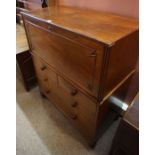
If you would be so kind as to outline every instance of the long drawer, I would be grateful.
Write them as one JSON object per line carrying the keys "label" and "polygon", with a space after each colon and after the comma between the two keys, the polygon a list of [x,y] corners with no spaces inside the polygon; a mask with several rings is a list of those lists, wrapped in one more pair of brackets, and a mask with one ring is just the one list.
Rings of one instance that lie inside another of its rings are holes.
{"label": "long drawer", "polygon": [[50,30],[47,23],[41,22],[41,24],[32,21],[30,22],[27,21],[25,22],[27,30],[29,33],[29,41],[31,45],[32,52],[35,53],[46,61],[49,65],[53,67],[57,73],[69,79],[75,84],[93,96],[98,97],[99,87],[101,68],[101,62],[103,55],[103,51],[101,51],[94,46],[94,48],[91,47],[93,46],[86,46],[85,44],[81,44],[81,43],[55,32],[55,28],[54,26],[50,26]]}
{"label": "long drawer", "polygon": [[63,112],[65,116],[67,116],[70,120],[80,131],[87,140],[90,141],[92,140],[92,136],[94,136],[95,128],[94,128],[96,120],[96,114],[97,110],[96,107],[97,105],[86,96],[68,82],[61,77],[57,75],[54,71],[52,71],[49,65],[37,56],[33,54],[33,59],[40,88],[42,93],[48,97],[56,106],[57,108]]}

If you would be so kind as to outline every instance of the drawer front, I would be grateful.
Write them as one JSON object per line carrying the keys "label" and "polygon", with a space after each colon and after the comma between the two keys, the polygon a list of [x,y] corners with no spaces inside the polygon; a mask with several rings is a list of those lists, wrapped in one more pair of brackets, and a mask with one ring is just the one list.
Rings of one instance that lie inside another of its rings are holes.
{"label": "drawer front", "polygon": [[56,73],[51,70],[48,64],[36,55],[32,54],[32,58],[34,63],[35,69],[37,76],[38,79],[46,82],[49,82],[49,79],[55,83],[57,83],[57,77]]}
{"label": "drawer front", "polygon": [[60,89],[62,93],[61,95],[63,102],[65,102],[68,106],[70,112],[69,113],[69,118],[72,122],[80,131],[87,140],[90,141],[93,139],[95,133],[96,119],[96,105],[91,99],[86,96],[73,86],[62,78],[60,77],[58,77],[58,89]]}
{"label": "drawer front", "polygon": [[[57,74],[50,69],[48,64],[37,56],[33,54],[32,53],[32,57],[35,69],[36,74],[38,81],[39,86],[41,90],[45,95],[49,95],[51,91],[52,88],[53,90],[57,88]],[[51,84],[52,82],[52,86],[51,88]]]}
{"label": "drawer front", "polygon": [[49,32],[45,27],[41,26],[26,22],[26,26],[28,31],[29,37],[29,39],[31,43],[31,47],[32,51],[41,57],[50,65],[55,69],[57,73],[61,75],[70,80],[81,88],[85,90],[92,95],[96,97],[98,96],[99,86],[100,77],[101,65],[101,58],[98,54],[99,51],[89,47],[58,34],[53,31]]}

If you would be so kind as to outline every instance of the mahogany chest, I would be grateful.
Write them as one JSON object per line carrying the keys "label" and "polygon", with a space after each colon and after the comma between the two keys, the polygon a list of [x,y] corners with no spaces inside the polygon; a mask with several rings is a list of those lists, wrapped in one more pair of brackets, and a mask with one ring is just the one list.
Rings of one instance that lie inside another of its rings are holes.
{"label": "mahogany chest", "polygon": [[29,13],[22,13],[27,36],[36,72],[41,93],[54,103],[57,108],[78,128],[89,144],[94,144],[97,138],[98,129],[108,110],[108,102],[107,100],[111,93],[113,92],[133,74],[138,57],[138,22],[134,19],[111,14],[68,7],[58,6],[60,7],[51,7],[42,9]]}

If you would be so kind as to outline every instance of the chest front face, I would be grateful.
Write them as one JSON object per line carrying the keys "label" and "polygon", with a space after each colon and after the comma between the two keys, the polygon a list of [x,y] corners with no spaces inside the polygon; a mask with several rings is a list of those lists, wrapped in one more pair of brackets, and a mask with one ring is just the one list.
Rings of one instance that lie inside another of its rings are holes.
{"label": "chest front face", "polygon": [[99,86],[100,78],[101,68],[103,57],[103,47],[99,44],[94,44],[90,45],[91,41],[91,40],[86,41],[86,43],[81,40],[81,41],[78,40],[82,39],[78,36],[67,33],[67,36],[64,31],[58,29],[57,27],[48,25],[47,23],[42,23],[42,25],[38,24],[35,20],[30,20],[32,21],[26,21],[25,24],[27,29],[32,52],[36,54],[45,60],[54,70],[74,83],[84,90],[89,94],[97,98],[99,90]]}

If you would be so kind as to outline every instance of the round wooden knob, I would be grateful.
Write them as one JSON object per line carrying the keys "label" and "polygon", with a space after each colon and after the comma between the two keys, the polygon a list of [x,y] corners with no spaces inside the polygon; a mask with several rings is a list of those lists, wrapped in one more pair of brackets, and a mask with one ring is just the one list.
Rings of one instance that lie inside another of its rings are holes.
{"label": "round wooden knob", "polygon": [[50,92],[50,90],[47,90],[46,93],[49,94]]}
{"label": "round wooden knob", "polygon": [[40,69],[43,71],[44,70],[47,68],[45,65],[42,65]]}
{"label": "round wooden knob", "polygon": [[45,78],[44,81],[47,82],[48,80],[48,78]]}
{"label": "round wooden knob", "polygon": [[71,95],[74,96],[79,92],[75,89],[71,91]]}
{"label": "round wooden knob", "polygon": [[72,107],[77,107],[78,103],[79,102],[74,102],[72,103],[71,104]]}

